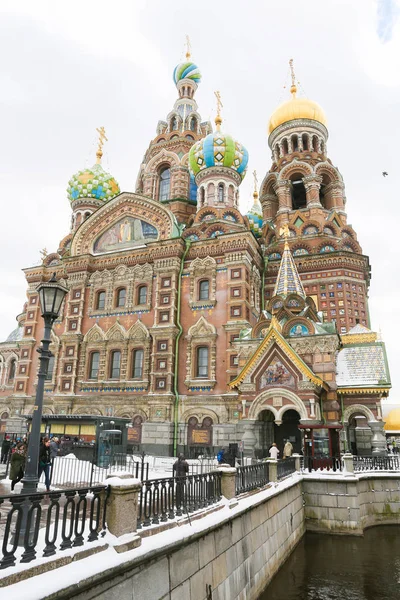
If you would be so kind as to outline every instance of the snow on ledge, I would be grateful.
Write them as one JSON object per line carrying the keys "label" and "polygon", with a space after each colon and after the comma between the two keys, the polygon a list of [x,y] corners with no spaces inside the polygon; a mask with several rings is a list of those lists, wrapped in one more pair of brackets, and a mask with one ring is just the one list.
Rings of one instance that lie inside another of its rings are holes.
{"label": "snow on ledge", "polygon": [[142,486],[142,483],[139,479],[135,478],[123,478],[116,476],[112,476],[114,477],[107,478],[105,481],[108,485],[116,487],[125,487],[138,486],[138,485]]}

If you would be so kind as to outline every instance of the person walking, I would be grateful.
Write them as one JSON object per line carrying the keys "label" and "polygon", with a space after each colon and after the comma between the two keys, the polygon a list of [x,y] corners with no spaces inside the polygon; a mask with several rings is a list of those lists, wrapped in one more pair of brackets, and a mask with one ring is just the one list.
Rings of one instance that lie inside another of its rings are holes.
{"label": "person walking", "polygon": [[176,507],[179,512],[181,508],[185,508],[185,479],[187,475],[189,470],[189,466],[182,453],[178,455],[178,460],[174,463],[173,468],[173,476],[177,478],[176,485]]}
{"label": "person walking", "polygon": [[50,455],[51,461],[58,456],[59,450],[59,440],[57,437],[53,437],[50,441]]}
{"label": "person walking", "polygon": [[1,447],[1,463],[3,463],[3,464],[7,462],[7,458],[10,451],[11,446],[11,442],[6,436],[3,440]]}
{"label": "person walking", "polygon": [[23,479],[24,473],[26,460],[27,448],[26,444],[19,442],[15,448],[11,456],[10,465],[10,472],[9,476],[11,480],[11,491],[13,492],[16,484]]}
{"label": "person walking", "polygon": [[277,444],[274,442],[271,447],[269,451],[269,456],[274,459],[277,460],[280,452],[278,448],[277,449]]}
{"label": "person walking", "polygon": [[285,458],[289,458],[292,456],[293,450],[293,446],[289,440],[287,440],[284,447],[283,453],[283,457]]}
{"label": "person walking", "polygon": [[45,476],[45,480],[46,490],[48,493],[50,490],[50,472],[51,462],[50,445],[50,441],[48,437],[44,437],[41,444],[39,452],[39,469],[38,474],[39,480],[43,472]]}
{"label": "person walking", "polygon": [[189,470],[189,466],[182,453],[178,455],[178,460],[174,463],[173,468],[173,475],[177,477],[183,477],[187,475]]}

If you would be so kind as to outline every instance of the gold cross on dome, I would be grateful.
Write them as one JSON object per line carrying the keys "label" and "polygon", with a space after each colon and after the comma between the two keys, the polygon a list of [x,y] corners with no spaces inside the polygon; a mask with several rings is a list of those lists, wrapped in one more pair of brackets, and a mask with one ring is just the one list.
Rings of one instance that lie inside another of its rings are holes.
{"label": "gold cross on dome", "polygon": [[97,159],[95,163],[100,164],[103,153],[102,148],[104,144],[104,141],[108,141],[108,139],[106,136],[104,127],[99,127],[101,128],[96,128],[96,130],[99,134],[98,148],[96,154]]}
{"label": "gold cross on dome", "polygon": [[223,106],[221,99],[221,96],[219,91],[215,91],[214,93],[216,97],[217,101],[217,115],[215,119],[216,126],[218,131],[222,122],[221,113],[221,109]]}
{"label": "gold cross on dome", "polygon": [[41,258],[43,262],[48,255],[48,252],[46,248],[43,248],[40,252]]}
{"label": "gold cross on dome", "polygon": [[186,59],[189,60],[191,56],[191,44],[190,40],[189,35],[186,35]]}
{"label": "gold cross on dome", "polygon": [[253,174],[254,182],[254,191],[257,192],[258,190],[258,180],[256,170],[254,170],[252,174]]}
{"label": "gold cross on dome", "polygon": [[291,87],[291,93],[292,93],[294,97],[297,91],[296,81],[294,68],[293,59],[290,59],[289,63],[290,67],[292,84]]}

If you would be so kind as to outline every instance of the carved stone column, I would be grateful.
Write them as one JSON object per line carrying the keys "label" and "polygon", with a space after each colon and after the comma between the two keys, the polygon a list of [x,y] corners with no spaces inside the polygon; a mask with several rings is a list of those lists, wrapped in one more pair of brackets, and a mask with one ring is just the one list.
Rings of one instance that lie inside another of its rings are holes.
{"label": "carved stone column", "polygon": [[372,455],[377,456],[386,456],[387,452],[386,439],[384,431],[384,423],[381,421],[373,421],[368,423],[371,429],[373,434],[371,442],[372,446]]}
{"label": "carved stone column", "polygon": [[244,446],[244,456],[249,457],[254,457],[254,453],[255,447],[257,443],[257,439],[254,432],[255,425],[255,421],[250,420],[242,421],[244,428],[244,433],[242,439]]}
{"label": "carved stone column", "polygon": [[275,188],[278,198],[279,213],[286,212],[290,212],[292,204],[290,184],[289,180],[281,180],[276,183]]}
{"label": "carved stone column", "polygon": [[320,188],[322,181],[322,177],[315,175],[304,176],[303,180],[306,192],[307,206],[308,208],[315,207],[321,207],[320,198],[319,196],[320,192]]}

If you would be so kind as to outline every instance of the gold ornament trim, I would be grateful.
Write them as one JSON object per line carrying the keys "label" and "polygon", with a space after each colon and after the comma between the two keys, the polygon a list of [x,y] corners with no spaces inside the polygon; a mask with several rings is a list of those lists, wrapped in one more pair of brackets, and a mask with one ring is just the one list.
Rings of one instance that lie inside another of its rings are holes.
{"label": "gold ornament trim", "polygon": [[351,345],[356,344],[369,343],[377,341],[377,332],[369,332],[371,333],[349,334],[345,334],[341,336],[341,340],[343,345]]}
{"label": "gold ornament trim", "polygon": [[355,394],[366,394],[370,395],[375,394],[387,394],[389,391],[391,386],[386,387],[372,388],[338,388],[336,393],[343,395],[350,394],[354,395]]}

